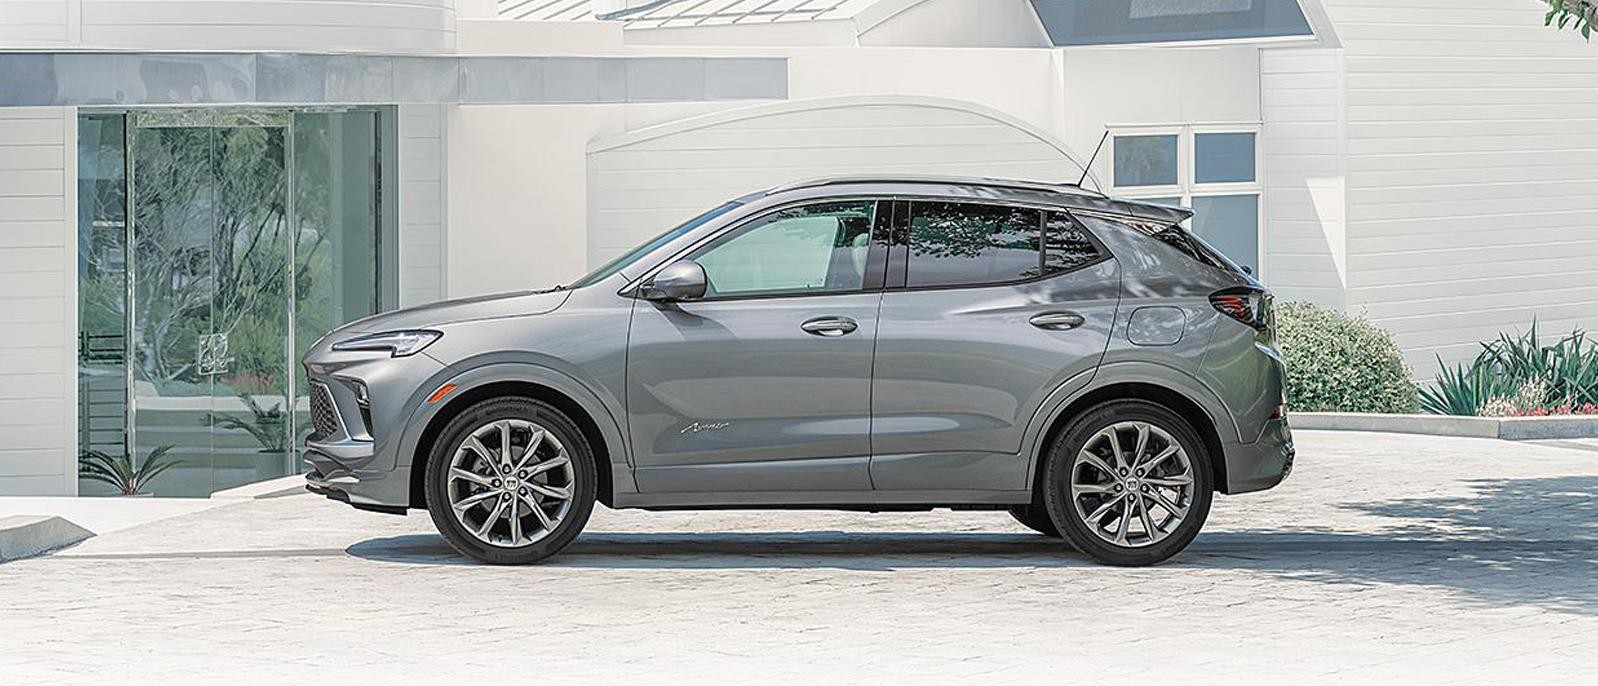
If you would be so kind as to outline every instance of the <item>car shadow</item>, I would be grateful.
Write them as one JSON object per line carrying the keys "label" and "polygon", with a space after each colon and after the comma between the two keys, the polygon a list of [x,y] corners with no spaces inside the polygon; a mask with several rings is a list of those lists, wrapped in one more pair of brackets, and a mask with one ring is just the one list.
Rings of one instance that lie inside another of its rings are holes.
{"label": "car shadow", "polygon": [[[1234,569],[1310,583],[1361,585],[1395,584],[1438,589],[1485,603],[1540,606],[1580,614],[1598,614],[1598,477],[1472,480],[1468,494],[1350,503],[1343,507],[1378,518],[1375,531],[1351,531],[1317,528],[1311,523],[1290,523],[1291,528],[1245,528],[1202,534],[1188,550],[1149,574],[1178,568]],[[1038,535],[983,532],[812,531],[808,532],[666,533],[585,532],[565,553],[545,564],[557,567],[621,569],[716,569],[837,568],[869,572],[922,568],[1091,568],[1097,565],[1056,540]],[[380,562],[441,565],[477,564],[455,553],[437,534],[417,534],[367,540],[348,547],[349,555]]]}

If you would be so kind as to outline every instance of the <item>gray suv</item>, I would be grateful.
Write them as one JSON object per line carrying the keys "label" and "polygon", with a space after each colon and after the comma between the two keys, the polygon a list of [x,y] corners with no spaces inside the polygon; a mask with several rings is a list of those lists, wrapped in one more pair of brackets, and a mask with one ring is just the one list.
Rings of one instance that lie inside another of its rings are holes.
{"label": "gray suv", "polygon": [[466,555],[491,563],[530,563],[555,554],[577,539],[597,500],[614,509],[823,508],[874,511],[1005,509],[1023,524],[1107,564],[1142,565],[1163,561],[1186,547],[1201,529],[1215,492],[1234,494],[1271,488],[1289,473],[1295,455],[1285,412],[1283,365],[1274,347],[1271,297],[1250,274],[1181,228],[1186,210],[1115,199],[1069,186],[970,178],[823,179],[756,193],[719,206],[613,260],[571,286],[439,303],[359,320],[322,338],[306,356],[314,430],[304,449],[309,489],[362,509],[400,514],[426,508],[449,544]]}

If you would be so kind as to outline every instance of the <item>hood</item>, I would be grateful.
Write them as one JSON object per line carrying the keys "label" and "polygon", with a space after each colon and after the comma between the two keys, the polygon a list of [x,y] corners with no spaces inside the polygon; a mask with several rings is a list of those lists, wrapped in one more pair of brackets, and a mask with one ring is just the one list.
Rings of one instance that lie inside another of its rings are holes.
{"label": "hood", "polygon": [[570,291],[531,291],[497,294],[443,301],[379,314],[354,321],[335,330],[340,333],[374,333],[399,330],[432,328],[465,321],[542,314],[552,311],[561,306],[570,295]]}

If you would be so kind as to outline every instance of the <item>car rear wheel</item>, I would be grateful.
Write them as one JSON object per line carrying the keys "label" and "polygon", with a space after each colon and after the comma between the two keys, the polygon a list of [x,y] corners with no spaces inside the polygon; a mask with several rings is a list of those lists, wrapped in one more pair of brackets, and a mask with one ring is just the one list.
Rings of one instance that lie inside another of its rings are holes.
{"label": "car rear wheel", "polygon": [[1050,517],[1046,508],[1033,505],[1016,505],[1010,507],[1008,511],[1015,520],[1030,529],[1050,537],[1058,538],[1062,536]]}
{"label": "car rear wheel", "polygon": [[1121,566],[1141,566],[1162,562],[1186,548],[1202,528],[1210,507],[1213,492],[1211,458],[1202,440],[1186,420],[1163,406],[1140,400],[1125,400],[1099,405],[1073,421],[1055,442],[1048,457],[1044,498],[1051,519],[1078,550],[1101,562]]}
{"label": "car rear wheel", "polygon": [[437,528],[452,547],[466,555],[491,564],[529,564],[557,554],[577,538],[591,514],[596,495],[596,471],[590,447],[572,420],[551,405],[525,398],[500,398],[479,402],[451,420],[433,447],[427,467],[425,489],[428,509]]}

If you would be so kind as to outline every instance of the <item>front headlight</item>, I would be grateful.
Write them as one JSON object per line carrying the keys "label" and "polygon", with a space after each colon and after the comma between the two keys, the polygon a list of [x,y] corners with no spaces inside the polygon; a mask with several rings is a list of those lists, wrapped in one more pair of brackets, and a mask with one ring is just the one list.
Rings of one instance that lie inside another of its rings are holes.
{"label": "front headlight", "polygon": [[441,332],[429,330],[405,330],[379,333],[361,336],[333,344],[332,349],[336,351],[389,351],[392,357],[402,357],[412,355],[424,349],[443,336]]}

